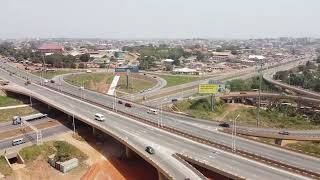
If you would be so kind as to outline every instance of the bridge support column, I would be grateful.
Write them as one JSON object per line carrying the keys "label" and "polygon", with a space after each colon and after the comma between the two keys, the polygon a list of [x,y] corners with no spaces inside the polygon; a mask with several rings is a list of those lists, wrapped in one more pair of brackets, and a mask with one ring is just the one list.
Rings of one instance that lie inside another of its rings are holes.
{"label": "bridge support column", "polygon": [[125,155],[127,159],[129,159],[133,158],[134,154],[134,153],[131,149],[126,146],[125,147]]}
{"label": "bridge support column", "polygon": [[97,131],[95,127],[92,127],[92,134],[94,137],[97,133]]}
{"label": "bridge support column", "polygon": [[158,180],[167,180],[168,178],[159,171],[158,172]]}
{"label": "bridge support column", "polygon": [[282,142],[282,139],[275,139],[275,144],[281,146]]}

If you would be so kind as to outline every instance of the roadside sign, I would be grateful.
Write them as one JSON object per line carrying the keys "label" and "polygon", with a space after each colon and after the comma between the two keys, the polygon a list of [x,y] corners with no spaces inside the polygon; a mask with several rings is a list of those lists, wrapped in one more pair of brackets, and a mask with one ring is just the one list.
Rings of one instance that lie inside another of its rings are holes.
{"label": "roadside sign", "polygon": [[214,94],[218,92],[219,86],[220,85],[214,84],[199,84],[198,91],[198,93],[203,94]]}

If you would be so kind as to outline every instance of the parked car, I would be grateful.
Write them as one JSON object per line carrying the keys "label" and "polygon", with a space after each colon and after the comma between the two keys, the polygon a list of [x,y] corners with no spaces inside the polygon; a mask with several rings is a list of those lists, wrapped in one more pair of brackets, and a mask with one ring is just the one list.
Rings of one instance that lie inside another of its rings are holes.
{"label": "parked car", "polygon": [[124,103],[120,100],[119,99],[118,104],[122,104]]}
{"label": "parked car", "polygon": [[277,134],[284,135],[288,135],[291,134],[287,131],[281,131]]}
{"label": "parked car", "polygon": [[230,126],[228,123],[224,122],[222,123],[220,123],[219,126],[227,128],[231,127]]}
{"label": "parked car", "polygon": [[44,83],[48,83],[49,82],[46,78],[44,81]]}
{"label": "parked car", "polygon": [[52,78],[50,81],[51,83],[55,83],[55,82]]}
{"label": "parked car", "polygon": [[155,154],[155,150],[150,146],[147,146],[145,150],[147,152],[150,154]]}
{"label": "parked car", "polygon": [[125,103],[125,106],[128,107],[132,107],[132,104],[128,103]]}

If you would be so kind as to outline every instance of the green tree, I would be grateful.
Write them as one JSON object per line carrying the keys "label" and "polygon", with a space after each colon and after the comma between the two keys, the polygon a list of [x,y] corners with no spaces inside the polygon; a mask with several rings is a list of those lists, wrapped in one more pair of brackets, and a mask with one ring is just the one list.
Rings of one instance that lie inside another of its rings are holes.
{"label": "green tree", "polygon": [[90,54],[86,53],[81,55],[80,56],[79,58],[81,62],[88,62],[90,59]]}

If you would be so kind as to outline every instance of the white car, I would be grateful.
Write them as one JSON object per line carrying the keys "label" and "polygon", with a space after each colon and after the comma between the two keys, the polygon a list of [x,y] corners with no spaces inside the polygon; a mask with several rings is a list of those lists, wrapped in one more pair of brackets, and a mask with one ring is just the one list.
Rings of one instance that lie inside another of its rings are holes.
{"label": "white car", "polygon": [[94,115],[94,119],[98,121],[104,121],[105,119],[104,115],[99,113],[97,113]]}
{"label": "white car", "polygon": [[48,83],[49,82],[46,78],[44,81],[44,83]]}
{"label": "white car", "polygon": [[157,115],[158,114],[158,110],[154,109],[148,109],[147,113],[152,114],[153,114]]}

